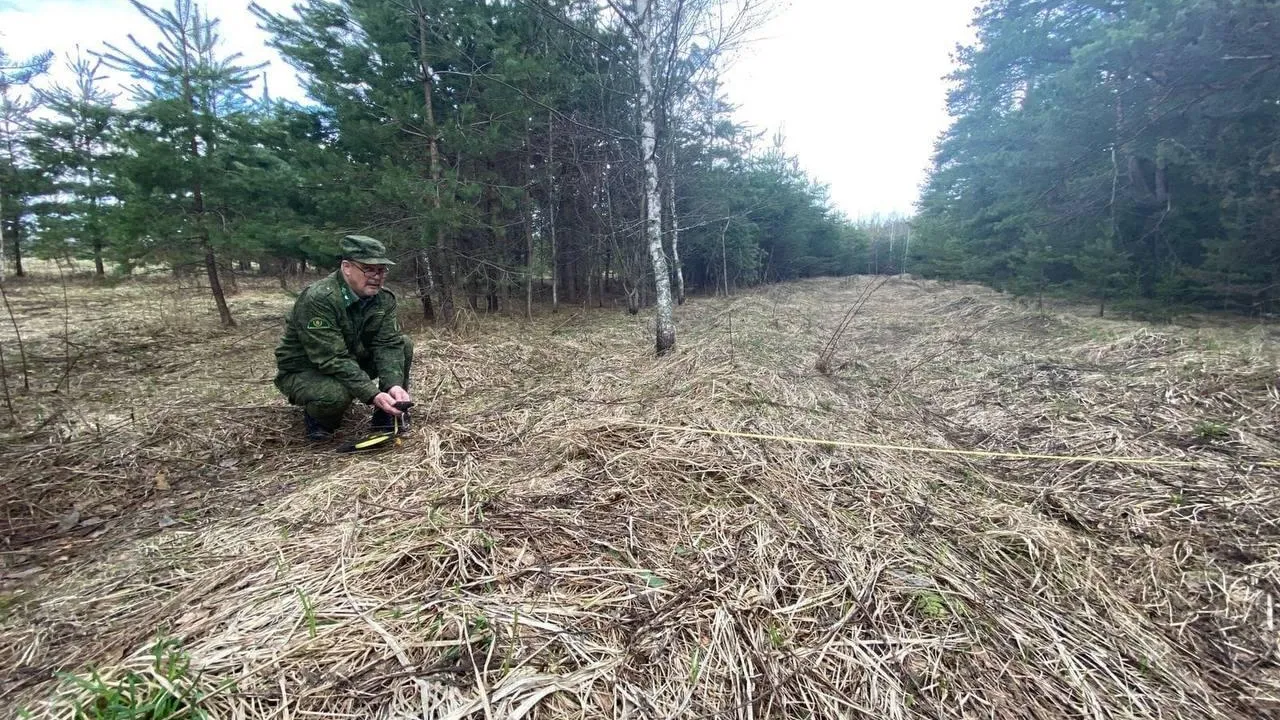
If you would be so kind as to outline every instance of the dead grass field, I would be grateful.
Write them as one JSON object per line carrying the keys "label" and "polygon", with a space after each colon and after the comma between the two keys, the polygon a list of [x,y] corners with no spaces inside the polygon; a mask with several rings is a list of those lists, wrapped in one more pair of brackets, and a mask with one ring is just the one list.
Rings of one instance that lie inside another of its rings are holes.
{"label": "dead grass field", "polygon": [[[301,441],[301,417],[273,392],[271,355],[290,297],[275,288],[244,286],[232,300],[239,327],[220,330],[203,293],[160,281],[101,287],[51,282],[6,285],[28,356],[27,392],[7,314],[0,330],[15,418],[0,406],[0,488],[5,510],[0,589],[0,706],[35,717],[127,717],[118,708],[152,707],[149,717],[690,718],[1233,718],[1280,717],[1280,527],[1280,422],[1280,329],[1235,321],[1163,326],[1025,309],[985,289],[897,278],[874,294],[837,350],[829,377],[812,369],[819,349],[867,279],[813,281],[689,303],[678,310],[679,352],[654,360],[650,320],[613,310],[566,309],[531,322],[479,315],[457,336],[418,326],[414,393],[421,406],[409,442],[389,454],[346,457]],[[696,429],[913,447],[1197,461],[1194,466],[975,457],[700,433]],[[350,434],[367,420],[353,411]]]}

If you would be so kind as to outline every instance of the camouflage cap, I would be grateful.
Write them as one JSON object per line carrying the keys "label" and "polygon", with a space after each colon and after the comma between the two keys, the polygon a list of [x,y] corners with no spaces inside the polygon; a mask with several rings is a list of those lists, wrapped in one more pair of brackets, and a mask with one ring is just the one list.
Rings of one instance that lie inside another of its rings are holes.
{"label": "camouflage cap", "polygon": [[369,265],[395,265],[395,263],[386,257],[386,249],[382,242],[370,237],[361,235],[348,235],[343,238],[341,246],[342,259],[354,261]]}

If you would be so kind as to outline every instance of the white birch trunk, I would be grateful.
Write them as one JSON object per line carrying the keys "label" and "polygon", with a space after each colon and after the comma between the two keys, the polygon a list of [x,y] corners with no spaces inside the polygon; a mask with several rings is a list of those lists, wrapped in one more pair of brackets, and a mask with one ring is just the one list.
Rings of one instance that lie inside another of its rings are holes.
{"label": "white birch trunk", "polygon": [[656,145],[655,102],[653,74],[654,13],[649,0],[636,0],[637,56],[640,85],[641,145],[645,190],[645,231],[655,276],[656,314],[656,354],[663,355],[673,350],[676,339],[673,320],[671,287],[668,264],[662,244],[661,211]]}
{"label": "white birch trunk", "polygon": [[676,297],[676,303],[682,305],[685,300],[685,286],[679,252],[679,224],[676,212],[675,191],[675,171],[674,132],[670,131],[672,135],[668,148],[669,158],[667,170],[667,198],[671,223],[671,231],[673,258],[677,282]]}
{"label": "white birch trunk", "polygon": [[0,188],[0,283],[5,279],[5,272],[7,259],[5,253],[5,243],[3,223],[4,217],[3,211],[2,188]]}
{"label": "white birch trunk", "polygon": [[727,229],[730,223],[730,219],[726,218],[722,231],[721,237],[722,253],[722,277],[724,289],[724,293],[727,298],[730,294],[730,288],[727,269],[727,246],[726,241]]}
{"label": "white birch trunk", "polygon": [[908,223],[906,233],[906,240],[904,249],[903,266],[903,274],[908,274],[908,267],[909,248],[911,236],[911,228]]}

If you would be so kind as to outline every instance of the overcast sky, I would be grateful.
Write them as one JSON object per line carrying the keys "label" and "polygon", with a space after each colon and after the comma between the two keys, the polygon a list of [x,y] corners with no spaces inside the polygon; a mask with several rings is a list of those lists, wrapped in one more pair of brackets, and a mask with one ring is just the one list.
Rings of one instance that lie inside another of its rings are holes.
{"label": "overcast sky", "polygon": [[[934,141],[949,123],[945,110],[946,76],[956,44],[971,41],[969,23],[976,0],[780,0],[775,16],[731,67],[725,82],[726,93],[739,107],[739,119],[769,133],[782,129],[787,147],[813,178],[828,185],[834,206],[854,218],[875,213],[910,213],[927,169]],[[145,22],[126,0],[0,0],[0,45],[13,57],[48,49],[56,52],[59,61],[78,44],[84,50],[101,49],[104,41],[126,48],[131,31],[144,41],[154,38]],[[248,62],[272,61],[267,73],[273,95],[302,99],[291,69],[265,46],[266,34],[257,28],[244,0],[208,0],[203,4],[222,20],[222,35],[229,49],[243,53]],[[293,0],[259,0],[259,5],[286,12]],[[169,6],[170,0],[150,0],[151,7]]]}

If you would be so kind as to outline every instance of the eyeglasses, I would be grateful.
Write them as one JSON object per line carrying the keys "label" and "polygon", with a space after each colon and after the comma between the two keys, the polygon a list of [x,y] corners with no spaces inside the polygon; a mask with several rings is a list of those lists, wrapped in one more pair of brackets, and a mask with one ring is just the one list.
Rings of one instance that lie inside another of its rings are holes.
{"label": "eyeglasses", "polygon": [[387,266],[370,266],[354,261],[348,261],[359,269],[368,277],[374,278],[375,277],[384,276],[387,272]]}

